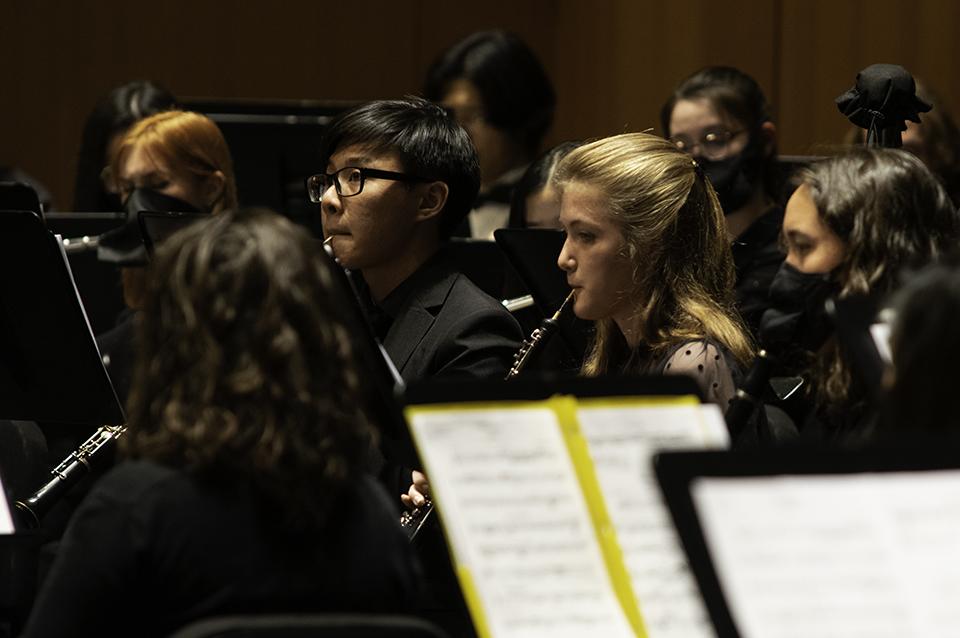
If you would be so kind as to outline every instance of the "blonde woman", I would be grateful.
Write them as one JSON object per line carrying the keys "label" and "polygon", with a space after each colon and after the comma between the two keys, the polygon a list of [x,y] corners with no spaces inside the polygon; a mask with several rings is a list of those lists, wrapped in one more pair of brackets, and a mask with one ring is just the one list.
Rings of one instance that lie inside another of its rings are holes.
{"label": "blonde woman", "polygon": [[696,377],[708,399],[725,407],[735,392],[733,372],[751,360],[751,343],[733,304],[734,269],[723,213],[714,190],[695,161],[665,139],[636,132],[602,139],[572,151],[559,165],[553,182],[561,193],[560,223],[568,235],[558,261],[575,293],[574,311],[578,317],[596,322],[596,336],[581,368],[584,375],[627,373],[663,374],[684,373]]}

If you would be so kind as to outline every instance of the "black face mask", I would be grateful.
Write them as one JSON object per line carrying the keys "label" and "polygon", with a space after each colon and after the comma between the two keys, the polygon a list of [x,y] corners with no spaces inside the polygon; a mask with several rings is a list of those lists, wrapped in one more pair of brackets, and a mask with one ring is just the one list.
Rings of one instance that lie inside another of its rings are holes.
{"label": "black face mask", "polygon": [[198,212],[194,206],[178,198],[166,195],[151,189],[139,188],[132,191],[122,207],[126,211],[129,221],[132,217],[136,224],[136,214],[142,211],[157,212]]}
{"label": "black face mask", "polygon": [[833,331],[833,323],[826,310],[826,301],[837,293],[838,287],[830,274],[809,274],[800,272],[784,261],[770,286],[769,297],[771,305],[763,314],[760,325],[759,336],[761,344],[777,353],[797,348],[813,352],[820,348]]}
{"label": "black face mask", "polygon": [[147,256],[141,235],[138,218],[138,213],[142,211],[155,212],[197,212],[197,209],[190,204],[177,198],[166,195],[150,189],[136,189],[128,197],[122,206],[128,216],[124,224],[99,236],[98,259],[104,261],[126,266],[141,265],[147,263]]}
{"label": "black face mask", "polygon": [[724,213],[728,215],[743,207],[749,200],[756,189],[761,177],[763,162],[762,156],[752,142],[740,153],[721,160],[711,160],[704,158],[696,158],[716,191]]}

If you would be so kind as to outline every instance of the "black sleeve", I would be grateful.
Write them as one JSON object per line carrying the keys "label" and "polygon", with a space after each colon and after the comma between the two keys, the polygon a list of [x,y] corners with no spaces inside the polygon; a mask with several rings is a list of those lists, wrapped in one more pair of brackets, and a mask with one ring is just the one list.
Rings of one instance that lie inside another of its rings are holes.
{"label": "black sleeve", "polygon": [[78,635],[78,631],[86,635],[113,635],[125,607],[125,594],[135,590],[136,550],[141,533],[136,529],[128,512],[98,486],[87,498],[76,512],[59,547],[56,559],[33,608],[23,636],[31,638]]}
{"label": "black sleeve", "polygon": [[519,323],[506,311],[484,309],[465,316],[452,325],[445,338],[439,340],[442,345],[435,359],[438,366],[430,378],[445,379],[469,378],[478,379],[503,379],[510,367],[513,356],[517,351],[522,340]]}

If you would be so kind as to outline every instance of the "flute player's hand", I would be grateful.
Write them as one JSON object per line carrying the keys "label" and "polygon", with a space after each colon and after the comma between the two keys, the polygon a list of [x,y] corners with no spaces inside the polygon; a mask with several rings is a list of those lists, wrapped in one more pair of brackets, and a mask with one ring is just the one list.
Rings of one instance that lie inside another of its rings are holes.
{"label": "flute player's hand", "polygon": [[404,505],[409,509],[420,507],[425,504],[426,500],[430,495],[430,491],[426,476],[421,472],[414,470],[411,477],[412,482],[406,494],[402,494],[400,498]]}

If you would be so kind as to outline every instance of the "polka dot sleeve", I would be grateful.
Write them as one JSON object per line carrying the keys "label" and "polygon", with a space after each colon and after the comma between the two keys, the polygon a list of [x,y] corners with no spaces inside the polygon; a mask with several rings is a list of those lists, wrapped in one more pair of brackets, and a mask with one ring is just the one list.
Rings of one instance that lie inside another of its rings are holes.
{"label": "polka dot sleeve", "polygon": [[730,367],[718,348],[703,341],[685,343],[669,358],[664,369],[665,374],[685,374],[694,378],[700,386],[707,401],[718,405],[725,411],[736,390]]}

